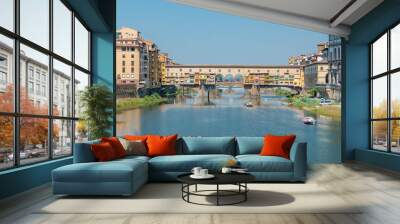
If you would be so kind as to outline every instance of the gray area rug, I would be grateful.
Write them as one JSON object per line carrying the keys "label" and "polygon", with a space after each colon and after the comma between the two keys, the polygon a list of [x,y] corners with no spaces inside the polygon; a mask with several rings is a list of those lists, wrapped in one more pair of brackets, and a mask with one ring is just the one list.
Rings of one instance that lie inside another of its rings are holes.
{"label": "gray area rug", "polygon": [[[41,206],[35,213],[63,214],[98,214],[153,213],[360,213],[360,205],[347,202],[333,193],[318,185],[314,184],[287,184],[277,183],[267,184],[263,183],[257,184],[249,184],[248,200],[238,205],[224,206],[209,206],[190,204],[182,200],[181,195],[181,185],[176,183],[151,183],[145,185],[141,190],[131,197],[73,197],[69,196],[57,197],[52,201]],[[194,196],[190,199],[195,202],[212,204],[215,203],[215,197],[211,196],[205,197],[200,197]],[[201,185],[198,190],[206,190],[215,189],[215,186],[209,185]],[[221,202],[228,203],[241,198],[225,197]],[[235,186],[224,186],[224,189],[231,189]]]}

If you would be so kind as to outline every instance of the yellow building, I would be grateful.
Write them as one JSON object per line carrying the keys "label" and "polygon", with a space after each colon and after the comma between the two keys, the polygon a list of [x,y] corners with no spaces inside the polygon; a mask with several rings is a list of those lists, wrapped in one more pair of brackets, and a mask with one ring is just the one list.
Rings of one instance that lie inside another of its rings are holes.
{"label": "yellow building", "polygon": [[326,62],[317,62],[305,66],[304,69],[304,88],[309,89],[315,87],[325,87],[328,82],[328,74],[329,64]]}
{"label": "yellow building", "polygon": [[149,40],[143,40],[144,44],[145,44],[148,51],[148,79],[149,81],[148,86],[152,87],[161,85],[161,78],[159,75],[159,70],[158,72],[159,66],[159,59],[158,54],[159,56],[159,50],[156,44],[153,42]]}
{"label": "yellow building", "polygon": [[138,85],[140,79],[141,65],[141,49],[140,51],[142,39],[140,32],[136,30],[129,28],[122,28],[117,31],[116,46],[116,64],[117,84],[134,84]]}
{"label": "yellow building", "polygon": [[168,58],[168,54],[164,53],[159,53],[158,56],[158,67],[159,65],[158,71],[159,75],[158,75],[161,79],[161,83],[164,83],[166,79],[166,66]]}

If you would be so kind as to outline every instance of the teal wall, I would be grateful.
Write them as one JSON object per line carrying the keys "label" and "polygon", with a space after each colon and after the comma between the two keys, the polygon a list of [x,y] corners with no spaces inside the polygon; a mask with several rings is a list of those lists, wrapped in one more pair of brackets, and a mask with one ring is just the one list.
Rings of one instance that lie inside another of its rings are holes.
{"label": "teal wall", "polygon": [[[91,53],[92,61],[91,68],[93,73],[92,78],[92,83],[102,83],[108,86],[113,92],[115,91],[114,74],[114,51],[116,0],[66,0],[79,15],[92,31],[92,39],[91,37],[92,49]],[[56,168],[62,166],[72,163],[72,157],[62,159],[54,160],[0,172],[0,199],[22,192],[47,183],[51,181],[51,171]],[[114,126],[109,128],[115,130]],[[115,120],[115,115],[113,119]]]}
{"label": "teal wall", "polygon": [[[115,89],[114,64],[114,45],[115,41],[114,40],[114,33],[93,33],[92,36],[92,82],[102,84],[107,86],[115,93]],[[113,133],[115,135],[116,130],[115,129],[115,125],[116,123],[114,115],[113,122],[114,126],[110,128],[110,133]],[[115,116],[116,111],[114,106],[114,114]],[[114,103],[115,101],[115,94],[114,95]]]}
{"label": "teal wall", "polygon": [[48,183],[51,179],[51,171],[56,168],[62,166],[67,165],[72,163],[72,157],[64,158],[64,159],[49,161],[42,163],[32,165],[18,168],[1,172],[0,175],[1,190],[0,191],[0,199],[22,192],[41,185]]}
{"label": "teal wall", "polygon": [[344,102],[344,114],[342,122],[345,127],[344,134],[344,150],[343,155],[345,160],[357,160],[390,169],[398,169],[400,165],[399,157],[394,155],[382,155],[382,153],[369,150],[369,105],[370,101],[369,94],[369,43],[390,27],[400,21],[400,0],[385,0],[385,1],[361,19],[351,27],[352,30],[348,40],[345,45],[345,78],[344,83],[345,87]]}

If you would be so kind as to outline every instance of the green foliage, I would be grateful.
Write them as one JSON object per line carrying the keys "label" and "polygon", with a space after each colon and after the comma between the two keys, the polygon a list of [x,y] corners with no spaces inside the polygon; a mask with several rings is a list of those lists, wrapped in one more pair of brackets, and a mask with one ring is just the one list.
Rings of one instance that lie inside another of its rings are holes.
{"label": "green foliage", "polygon": [[293,95],[292,91],[286,89],[280,88],[275,88],[274,91],[275,95],[280,96],[284,96],[289,97]]}
{"label": "green foliage", "polygon": [[337,120],[340,120],[341,116],[341,105],[339,104],[335,104],[337,105],[327,105],[311,107],[308,107],[302,108],[308,111],[312,112],[316,114],[327,116]]}
{"label": "green foliage", "polygon": [[294,96],[288,97],[288,101],[290,105],[304,110],[312,112],[316,114],[332,117],[334,119],[340,119],[341,115],[341,104],[325,105],[321,106],[320,104],[320,100],[315,98],[311,98],[305,95],[296,95]]}
{"label": "green foliage", "polygon": [[311,98],[308,97],[303,95],[297,95],[299,96],[295,96],[288,98],[289,103],[296,107],[302,108],[303,107],[313,107],[319,105],[320,100],[319,99]]}
{"label": "green foliage", "polygon": [[86,89],[80,93],[80,105],[83,109],[83,115],[82,119],[85,120],[88,129],[89,135],[89,139],[96,139],[101,137],[110,136],[109,130],[112,125],[112,120],[111,120],[113,113],[112,111],[113,107],[113,97],[112,93],[106,86],[102,85],[92,85],[94,86],[84,88]]}
{"label": "green foliage", "polygon": [[311,97],[316,97],[319,92],[319,89],[316,87],[314,87],[312,88],[308,90],[307,89],[307,94]]}
{"label": "green foliage", "polygon": [[162,98],[159,94],[155,93],[151,95],[143,97],[144,98],[134,98],[122,99],[118,99],[117,104],[117,112],[121,112],[125,110],[127,110],[141,108],[154,106],[162,104],[167,103],[167,99]]}

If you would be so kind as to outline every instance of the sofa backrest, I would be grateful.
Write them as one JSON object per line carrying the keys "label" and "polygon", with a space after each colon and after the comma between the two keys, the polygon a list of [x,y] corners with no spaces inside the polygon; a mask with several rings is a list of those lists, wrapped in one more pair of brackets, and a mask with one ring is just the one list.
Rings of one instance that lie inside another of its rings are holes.
{"label": "sofa backrest", "polygon": [[178,154],[188,154],[192,155],[199,154],[220,154],[235,155],[235,137],[183,137],[178,142],[177,146]]}
{"label": "sofa backrest", "polygon": [[73,156],[73,161],[74,163],[78,163],[95,162],[96,160],[91,150],[91,145],[100,143],[100,140],[92,140],[94,141],[90,141],[79,143],[75,143],[74,151]]}
{"label": "sofa backrest", "polygon": [[[187,154],[191,155],[202,154],[225,154],[230,155],[259,154],[263,146],[264,141],[264,137],[195,137],[182,137],[177,140],[177,154]],[[94,140],[81,143],[76,143],[74,150],[74,163],[92,162],[96,161],[96,160],[91,150],[91,144],[95,144],[100,143],[100,140]],[[295,143],[292,148],[296,147],[297,143]]]}
{"label": "sofa backrest", "polygon": [[264,138],[262,137],[236,137],[236,155],[251,154],[258,154],[260,153],[263,146],[264,140]]}

